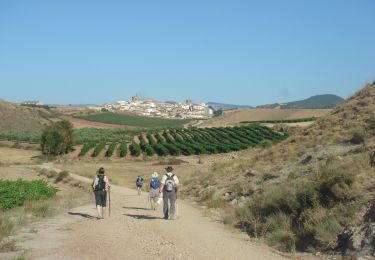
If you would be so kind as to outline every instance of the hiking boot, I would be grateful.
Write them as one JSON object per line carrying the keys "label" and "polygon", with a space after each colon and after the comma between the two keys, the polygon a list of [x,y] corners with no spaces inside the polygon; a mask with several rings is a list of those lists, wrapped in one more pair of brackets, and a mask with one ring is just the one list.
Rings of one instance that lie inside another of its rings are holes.
{"label": "hiking boot", "polygon": [[163,219],[168,220],[169,219],[167,215],[163,217],[165,218]]}

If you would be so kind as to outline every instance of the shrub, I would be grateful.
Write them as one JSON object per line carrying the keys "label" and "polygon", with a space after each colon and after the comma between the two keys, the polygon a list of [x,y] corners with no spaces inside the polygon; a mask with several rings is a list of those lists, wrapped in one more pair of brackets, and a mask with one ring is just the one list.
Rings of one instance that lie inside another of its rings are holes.
{"label": "shrub", "polygon": [[96,143],[94,142],[88,142],[90,143],[85,143],[81,149],[79,156],[83,156],[91,149],[96,146]]}
{"label": "shrub", "polygon": [[102,142],[98,144],[95,148],[94,152],[92,156],[95,157],[97,157],[105,147],[107,145],[103,142]]}
{"label": "shrub", "polygon": [[63,120],[61,121],[52,123],[43,130],[41,138],[41,143],[40,141],[42,152],[43,154],[52,155],[56,155],[65,154],[71,151],[73,147],[73,125],[69,121]]}
{"label": "shrub", "polygon": [[217,200],[212,200],[207,203],[207,207],[209,208],[213,208],[217,209],[218,208],[223,208],[226,204],[227,206],[227,202],[225,200],[221,199],[215,199]]}
{"label": "shrub", "polygon": [[353,185],[356,180],[356,176],[353,171],[353,169],[337,161],[333,161],[328,163],[328,165],[321,167],[319,171],[316,176],[317,190],[318,188],[321,204],[328,205],[332,201],[348,201],[354,199],[359,194],[353,189]]}
{"label": "shrub", "polygon": [[264,195],[265,200],[262,206],[263,213],[266,215],[274,214],[280,211],[287,214],[291,214],[295,215],[299,212],[300,204],[295,193],[295,190],[290,187],[282,187],[275,185],[265,190]]}
{"label": "shrub", "polygon": [[365,131],[365,129],[361,127],[357,127],[351,130],[351,137],[350,142],[353,144],[360,144],[364,143],[366,134]]}
{"label": "shrub", "polygon": [[112,142],[107,151],[106,152],[106,157],[111,157],[113,154],[116,148],[117,143],[116,142]]}
{"label": "shrub", "polygon": [[127,155],[128,151],[127,147],[127,143],[121,143],[119,150],[120,152],[120,157],[125,157]]}
{"label": "shrub", "polygon": [[268,245],[273,246],[277,245],[280,250],[290,252],[294,252],[295,250],[295,245],[296,237],[292,230],[288,229],[283,229],[279,228],[269,233],[267,240]]}
{"label": "shrub", "polygon": [[133,140],[129,148],[130,150],[131,155],[134,157],[138,157],[141,153],[141,149],[139,145],[134,141]]}
{"label": "shrub", "polygon": [[55,183],[57,183],[63,180],[69,176],[69,173],[66,171],[61,171],[61,172],[57,174],[57,176],[55,180]]}

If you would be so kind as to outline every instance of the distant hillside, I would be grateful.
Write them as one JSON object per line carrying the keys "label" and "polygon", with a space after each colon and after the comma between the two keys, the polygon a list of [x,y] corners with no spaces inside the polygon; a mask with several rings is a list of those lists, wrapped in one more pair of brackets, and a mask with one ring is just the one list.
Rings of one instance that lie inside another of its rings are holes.
{"label": "distant hillside", "polygon": [[212,102],[208,102],[207,105],[211,107],[215,110],[220,110],[220,109],[224,111],[228,110],[239,109],[245,109],[252,108],[252,106],[244,105],[239,105],[227,104]]}
{"label": "distant hillside", "polygon": [[344,101],[344,99],[336,95],[328,94],[324,94],[326,95],[318,95],[310,97],[310,98],[298,101],[290,102],[281,104],[281,103],[270,104],[266,105],[258,106],[258,108],[286,108],[284,109],[293,108],[314,109],[318,109],[333,108]]}
{"label": "distant hillside", "polygon": [[50,110],[43,108],[30,107],[26,106],[15,105],[0,99],[0,131],[35,131],[40,130],[51,121],[49,120],[55,116]]}

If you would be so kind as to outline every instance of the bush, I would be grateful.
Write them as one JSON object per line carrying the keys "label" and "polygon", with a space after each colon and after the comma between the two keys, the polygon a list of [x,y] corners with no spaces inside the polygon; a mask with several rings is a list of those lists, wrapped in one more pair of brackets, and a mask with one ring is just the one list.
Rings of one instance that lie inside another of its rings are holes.
{"label": "bush", "polygon": [[96,143],[94,142],[88,142],[90,143],[85,143],[81,149],[79,156],[84,156],[88,151],[96,146]]}
{"label": "bush", "polygon": [[61,172],[57,174],[57,176],[55,180],[55,183],[57,183],[63,180],[69,176],[69,173],[66,171],[61,171]]}
{"label": "bush", "polygon": [[106,152],[106,157],[111,157],[113,154],[116,148],[117,143],[115,142],[111,143],[111,144]]}
{"label": "bush", "polygon": [[43,130],[41,138],[41,148],[43,154],[52,155],[56,155],[65,154],[71,151],[73,147],[73,125],[69,121],[63,120],[61,121],[52,123]]}
{"label": "bush", "polygon": [[119,150],[120,150],[120,157],[125,157],[127,155],[128,151],[127,147],[127,143],[121,143]]}
{"label": "bush", "polygon": [[295,190],[290,187],[282,187],[275,185],[269,188],[264,192],[264,196],[265,200],[262,206],[263,214],[268,215],[274,214],[281,211],[287,214],[291,214],[295,215],[299,212],[300,208],[300,204],[295,193]]}
{"label": "bush", "polygon": [[98,144],[95,148],[94,152],[92,156],[95,157],[97,157],[105,147],[107,145],[103,142],[102,142]]}
{"label": "bush", "polygon": [[353,144],[360,144],[364,143],[366,134],[365,130],[361,127],[357,127],[351,130],[351,137],[350,142]]}
{"label": "bush", "polygon": [[276,246],[277,245],[280,250],[289,252],[293,252],[295,251],[295,247],[296,237],[292,230],[288,229],[283,229],[279,228],[269,233],[267,240],[268,245],[272,246]]}
{"label": "bush", "polygon": [[129,148],[130,150],[130,152],[133,157],[137,157],[141,154],[141,150],[140,146],[136,143],[134,142],[136,141],[132,141],[132,142]]}
{"label": "bush", "polygon": [[354,199],[359,194],[353,189],[353,185],[356,180],[356,176],[353,171],[353,169],[339,162],[334,161],[329,163],[325,166],[321,168],[316,177],[317,188],[319,192],[320,200],[323,205],[329,205],[333,201],[348,201]]}

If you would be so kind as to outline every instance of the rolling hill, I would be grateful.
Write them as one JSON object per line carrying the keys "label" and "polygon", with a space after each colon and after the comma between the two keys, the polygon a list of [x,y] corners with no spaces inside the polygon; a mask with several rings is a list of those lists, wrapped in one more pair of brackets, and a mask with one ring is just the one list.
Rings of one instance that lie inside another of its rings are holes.
{"label": "rolling hill", "polygon": [[197,175],[184,189],[186,196],[194,197],[209,207],[222,208],[227,219],[233,219],[235,225],[241,227],[251,236],[260,237],[270,245],[282,251],[291,251],[296,250],[314,252],[335,252],[339,254],[361,256],[374,254],[373,242],[375,238],[373,227],[375,223],[375,185],[374,168],[371,168],[369,153],[375,149],[375,81],[362,89],[309,127],[290,134],[288,139],[270,148],[254,149],[234,154],[231,162],[216,163],[208,176]]}
{"label": "rolling hill", "polygon": [[48,124],[53,117],[54,119],[54,114],[50,110],[43,108],[32,107],[22,106],[10,103],[0,99],[0,131],[36,131],[41,130],[44,126]]}
{"label": "rolling hill", "polygon": [[257,106],[257,108],[278,108],[287,109],[291,108],[308,109],[322,109],[333,108],[344,101],[344,99],[336,95],[328,94],[324,94],[326,95],[317,95],[303,100],[285,103],[281,104],[282,103],[277,103],[273,104]]}

